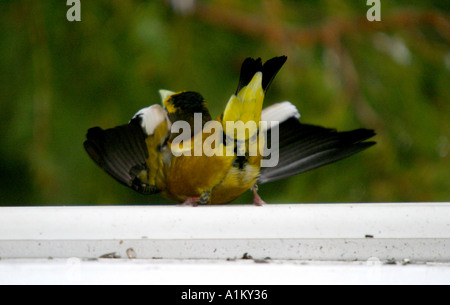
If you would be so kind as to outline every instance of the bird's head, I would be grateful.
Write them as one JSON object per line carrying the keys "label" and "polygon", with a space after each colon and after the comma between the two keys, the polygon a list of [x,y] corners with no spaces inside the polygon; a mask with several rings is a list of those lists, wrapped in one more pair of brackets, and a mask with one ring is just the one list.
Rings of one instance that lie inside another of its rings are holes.
{"label": "bird's head", "polygon": [[172,123],[179,120],[182,120],[190,122],[194,117],[194,113],[201,113],[203,121],[210,121],[211,117],[207,108],[206,102],[202,96],[198,93],[190,91],[177,92],[177,93],[171,91],[165,90],[159,90],[161,97],[165,109],[168,113],[169,118]]}

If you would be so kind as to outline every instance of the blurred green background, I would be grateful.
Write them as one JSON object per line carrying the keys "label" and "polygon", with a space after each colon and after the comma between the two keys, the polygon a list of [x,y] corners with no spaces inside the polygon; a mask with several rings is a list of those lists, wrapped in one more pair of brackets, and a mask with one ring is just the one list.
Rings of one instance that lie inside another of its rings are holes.
{"label": "blurred green background", "polygon": [[[355,1],[322,0],[311,1],[265,0],[165,1],[81,0],[81,22],[68,22],[66,1],[1,1],[0,7],[0,205],[148,204],[170,202],[160,196],[143,196],[117,183],[91,161],[82,146],[87,129],[94,126],[107,128],[126,123],[138,109],[159,102],[158,89],[198,91],[207,99],[213,116],[220,114],[237,85],[241,61],[250,56],[266,59],[283,54],[289,58],[267,94],[266,105],[288,99],[299,107],[303,122],[346,130],[362,127],[376,129],[378,145],[353,157],[295,177],[261,186],[260,193],[267,202],[349,202],[450,201],[450,26],[448,1],[381,0],[381,22],[370,22],[365,18],[368,7],[365,0]],[[234,202],[241,203],[252,202],[249,192]]]}

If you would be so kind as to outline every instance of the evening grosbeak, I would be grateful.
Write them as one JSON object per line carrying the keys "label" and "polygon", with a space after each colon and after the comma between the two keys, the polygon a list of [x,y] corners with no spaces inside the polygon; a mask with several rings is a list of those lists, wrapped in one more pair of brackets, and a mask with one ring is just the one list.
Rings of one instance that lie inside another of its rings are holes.
{"label": "evening grosbeak", "polygon": [[[364,129],[342,132],[327,128],[299,123],[300,115],[296,107],[289,102],[278,103],[262,110],[264,95],[288,57],[274,57],[263,64],[260,58],[256,59],[248,58],[242,64],[238,88],[229,100],[223,113],[213,120],[208,110],[206,101],[199,93],[187,91],[175,92],[160,90],[162,106],[156,104],[140,110],[135,114],[128,124],[105,130],[95,127],[88,130],[84,147],[92,159],[116,180],[142,194],[161,194],[168,198],[188,205],[207,204],[221,204],[230,202],[248,190],[252,190],[254,195],[253,204],[260,205],[265,204],[257,193],[258,185],[289,177],[345,158],[376,144],[367,140],[375,135],[373,130]],[[273,145],[271,153],[278,156],[277,164],[261,168],[262,162],[268,158],[264,149],[275,139],[277,145]],[[236,128],[242,125],[249,128]]]}

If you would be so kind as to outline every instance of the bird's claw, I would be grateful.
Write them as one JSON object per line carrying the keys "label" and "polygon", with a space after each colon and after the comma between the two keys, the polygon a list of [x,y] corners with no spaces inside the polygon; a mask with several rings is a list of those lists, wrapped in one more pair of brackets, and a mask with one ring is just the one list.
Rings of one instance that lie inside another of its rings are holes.
{"label": "bird's claw", "polygon": [[185,207],[187,206],[196,207],[198,206],[198,202],[200,201],[200,197],[188,197],[184,202],[178,205],[178,206]]}

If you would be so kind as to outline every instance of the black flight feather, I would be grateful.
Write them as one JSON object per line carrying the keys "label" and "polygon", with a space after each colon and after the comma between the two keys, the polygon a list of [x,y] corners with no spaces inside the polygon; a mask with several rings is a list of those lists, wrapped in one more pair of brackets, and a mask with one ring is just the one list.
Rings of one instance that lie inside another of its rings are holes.
{"label": "black flight feather", "polygon": [[141,118],[137,116],[128,124],[109,129],[104,130],[98,127],[91,128],[86,135],[87,139],[84,143],[84,147],[89,155],[98,165],[119,182],[143,194],[153,194],[159,192],[158,188],[145,184],[137,176],[143,171],[149,171],[146,162],[148,154],[145,140],[146,136],[140,124]]}
{"label": "black flight feather", "polygon": [[[279,163],[274,167],[267,167],[261,168],[260,177],[257,183],[261,184],[278,180],[305,172],[343,159],[374,145],[376,142],[363,142],[376,134],[373,130],[364,129],[360,129],[344,132],[338,132],[334,129],[300,123],[297,118],[291,118],[279,125]],[[267,143],[271,143],[271,131],[269,128]]]}

